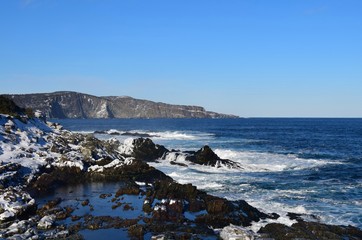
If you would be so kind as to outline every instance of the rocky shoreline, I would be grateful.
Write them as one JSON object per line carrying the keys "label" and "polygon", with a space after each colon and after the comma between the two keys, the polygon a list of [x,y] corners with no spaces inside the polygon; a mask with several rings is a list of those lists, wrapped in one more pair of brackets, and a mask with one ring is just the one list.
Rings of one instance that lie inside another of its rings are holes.
{"label": "rocky shoreline", "polygon": [[[122,143],[116,140],[99,140],[92,134],[85,135],[64,130],[61,126],[55,123],[47,123],[42,119],[0,115],[0,238],[15,239],[83,239],[82,231],[87,230],[96,231],[102,229],[124,229],[129,239],[278,239],[362,239],[362,230],[351,226],[336,226],[315,222],[307,222],[295,213],[288,216],[296,222],[289,227],[278,222],[279,215],[275,213],[264,213],[253,207],[243,200],[233,201],[210,195],[189,184],[180,184],[147,163],[154,161],[169,161],[173,164],[184,166],[195,164],[207,165],[208,167],[242,169],[241,165],[230,160],[219,158],[207,145],[194,152],[183,152],[176,150],[169,150],[152,142],[149,138],[138,138]],[[120,186],[114,191],[106,191],[96,196],[90,196],[107,205],[107,211],[119,211],[119,215],[104,215],[92,199],[74,199],[74,204],[69,204],[62,198],[51,199],[44,204],[35,201],[42,195],[49,195],[60,187],[92,184],[90,183],[116,183]],[[274,221],[274,223],[265,224],[257,233],[247,228],[254,222]],[[87,214],[80,215],[82,209],[87,209]]]}

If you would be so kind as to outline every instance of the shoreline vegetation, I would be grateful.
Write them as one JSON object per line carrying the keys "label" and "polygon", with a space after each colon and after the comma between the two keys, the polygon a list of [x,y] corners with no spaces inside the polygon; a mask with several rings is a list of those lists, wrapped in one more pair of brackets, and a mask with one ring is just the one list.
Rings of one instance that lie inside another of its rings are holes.
{"label": "shoreline vegetation", "polygon": [[[83,239],[82,232],[89,230],[96,232],[105,229],[124,229],[129,239],[287,239],[362,239],[362,230],[352,226],[337,226],[314,222],[305,221],[301,215],[289,212],[289,217],[294,223],[288,226],[278,222],[279,213],[264,213],[253,207],[243,200],[233,201],[210,195],[190,184],[179,184],[162,172],[150,166],[147,162],[158,161],[165,161],[167,155],[187,154],[186,160],[191,164],[199,164],[220,168],[242,168],[242,166],[230,160],[220,158],[207,146],[203,146],[197,151],[183,152],[175,150],[169,150],[144,136],[122,143],[116,140],[99,140],[92,134],[74,133],[64,129],[59,124],[47,122],[40,112],[36,112],[33,117],[24,116],[17,109],[14,113],[0,114],[0,238],[15,239]],[[74,199],[74,204],[66,204],[63,198],[50,199],[44,204],[37,201],[42,196],[49,196],[60,187],[92,184],[93,183],[116,183],[120,186],[113,192],[107,191],[87,199]],[[109,211],[120,211],[119,215],[101,215],[92,213],[101,212],[92,199],[107,200]],[[249,227],[256,222],[261,223],[261,228],[256,232],[251,231]],[[90,210],[87,214],[79,214],[84,207]]]}

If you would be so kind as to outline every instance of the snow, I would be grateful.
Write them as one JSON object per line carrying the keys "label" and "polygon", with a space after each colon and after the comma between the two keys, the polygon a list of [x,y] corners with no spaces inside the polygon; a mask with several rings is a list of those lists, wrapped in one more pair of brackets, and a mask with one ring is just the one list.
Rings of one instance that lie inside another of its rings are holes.
{"label": "snow", "polygon": [[175,200],[171,199],[169,203],[169,205],[173,205],[173,204],[177,203],[177,200]]}
{"label": "snow", "polygon": [[240,226],[236,226],[231,224],[231,225],[224,227],[220,233],[220,237],[224,240],[254,240],[257,235],[253,232],[245,228]]}
{"label": "snow", "polygon": [[103,169],[115,168],[120,167],[124,165],[128,165],[132,164],[133,160],[133,158],[127,158],[123,160],[117,159],[114,160],[108,164],[103,166],[95,165],[92,166],[88,168],[88,172],[102,172],[105,170]]}
{"label": "snow", "polygon": [[166,211],[166,206],[162,205],[157,205],[154,207],[154,211]]}
{"label": "snow", "polygon": [[3,190],[2,188],[0,191],[0,207],[3,211],[0,215],[0,221],[3,221],[16,216],[21,213],[29,207],[35,205],[35,201],[28,193],[21,190],[21,187],[10,187],[8,188]]}
{"label": "snow", "polygon": [[118,149],[120,153],[126,155],[130,155],[128,156],[132,155],[134,147],[133,142],[134,139],[132,138],[128,138],[126,139],[125,139],[123,144],[120,145],[119,149]]}
{"label": "snow", "polygon": [[40,229],[45,229],[43,230],[50,229],[54,224],[54,223],[56,216],[54,215],[48,215],[50,216],[45,216],[41,219],[40,220],[37,226]]}

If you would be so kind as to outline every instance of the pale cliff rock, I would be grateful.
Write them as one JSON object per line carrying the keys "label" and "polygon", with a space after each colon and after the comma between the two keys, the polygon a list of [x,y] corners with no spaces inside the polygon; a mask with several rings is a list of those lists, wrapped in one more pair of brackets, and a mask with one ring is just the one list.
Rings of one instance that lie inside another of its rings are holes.
{"label": "pale cliff rock", "polygon": [[52,93],[27,94],[7,95],[3,95],[12,99],[18,106],[42,111],[48,118],[236,118],[237,116],[206,111],[203,107],[196,106],[174,105],[131,98],[132,97],[117,97],[113,96],[105,97],[99,97],[81,93],[73,92],[56,92]]}

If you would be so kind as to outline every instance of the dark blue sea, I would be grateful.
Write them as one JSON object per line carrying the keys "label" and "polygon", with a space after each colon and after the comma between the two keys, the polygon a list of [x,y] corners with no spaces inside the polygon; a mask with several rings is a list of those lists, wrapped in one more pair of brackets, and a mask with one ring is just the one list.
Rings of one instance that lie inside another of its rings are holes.
{"label": "dark blue sea", "polygon": [[67,129],[80,132],[89,132],[110,130],[109,132],[125,133],[127,135],[95,134],[101,139],[116,138],[123,141],[132,136],[127,136],[128,133],[149,134],[154,142],[164,145],[169,149],[196,150],[208,144],[220,157],[233,160],[241,163],[244,169],[240,171],[192,165],[185,167],[172,165],[167,161],[151,164],[181,183],[191,183],[210,193],[230,199],[244,199],[254,206],[266,212],[275,212],[281,215],[280,222],[289,222],[286,216],[287,212],[299,213],[310,220],[333,224],[351,225],[362,228],[362,119],[332,119],[252,118],[242,119],[119,119],[95,120],[83,119],[52,120],[59,122]]}

